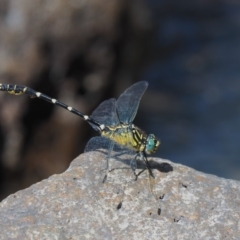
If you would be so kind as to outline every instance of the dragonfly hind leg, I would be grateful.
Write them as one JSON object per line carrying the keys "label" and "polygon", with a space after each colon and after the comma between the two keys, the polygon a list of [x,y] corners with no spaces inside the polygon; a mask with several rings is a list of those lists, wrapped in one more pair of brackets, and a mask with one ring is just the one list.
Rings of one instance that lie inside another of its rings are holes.
{"label": "dragonfly hind leg", "polygon": [[103,178],[102,183],[105,183],[107,179],[108,173],[110,172],[109,167],[109,156],[106,157],[106,163],[107,161],[106,166],[105,168],[100,170],[100,172],[103,172],[104,170],[105,174]]}
{"label": "dragonfly hind leg", "polygon": [[110,172],[109,167],[109,158],[111,157],[107,156],[106,160],[107,164],[106,162],[106,168],[101,170],[101,171],[105,171],[105,175],[102,181],[102,183],[106,183],[105,182],[107,179],[108,173]]}
{"label": "dragonfly hind leg", "polygon": [[112,155],[112,152],[114,147],[114,143],[108,140],[107,139],[108,145],[108,152],[106,158],[106,168],[101,170],[101,171],[105,171],[106,173],[103,179],[102,183],[106,183],[105,182],[107,179],[108,173],[110,172],[109,167],[109,161]]}

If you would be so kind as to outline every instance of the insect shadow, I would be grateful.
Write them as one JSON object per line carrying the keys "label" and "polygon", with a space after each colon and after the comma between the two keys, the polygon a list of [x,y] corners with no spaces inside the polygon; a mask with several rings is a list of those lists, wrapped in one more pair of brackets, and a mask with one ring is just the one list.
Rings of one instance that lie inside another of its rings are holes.
{"label": "insect shadow", "polygon": [[[114,151],[112,155],[111,156],[111,160],[109,161],[117,161],[122,163],[126,165],[128,167],[116,167],[111,169],[110,172],[119,169],[131,169],[131,161],[135,161],[136,161],[137,166],[137,169],[141,169],[141,171],[137,174],[139,175],[146,170],[147,170],[147,168],[144,162],[141,160],[137,158],[136,160],[135,159],[137,153],[126,149],[122,149],[119,151]],[[151,169],[155,169],[159,171],[160,172],[167,173],[173,171],[173,169],[172,165],[166,162],[159,163],[159,162],[152,160],[150,162],[149,160],[149,164],[151,168]],[[95,149],[95,151],[103,154],[107,157],[106,149]],[[125,157],[123,156],[127,156],[127,158]]]}

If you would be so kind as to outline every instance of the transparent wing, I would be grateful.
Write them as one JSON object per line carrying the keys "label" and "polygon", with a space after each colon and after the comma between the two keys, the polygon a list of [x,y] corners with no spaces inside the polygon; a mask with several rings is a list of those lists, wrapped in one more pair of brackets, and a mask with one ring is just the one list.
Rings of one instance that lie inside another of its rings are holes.
{"label": "transparent wing", "polygon": [[[101,149],[103,151],[108,155],[116,158],[117,161],[121,155],[128,154],[128,156],[125,160],[129,161],[132,157],[130,159],[129,156],[135,156],[136,154],[136,152],[132,150],[126,149],[126,147],[120,145],[111,141],[111,140],[101,136],[96,136],[98,137],[94,137],[89,140],[84,150],[84,152],[88,152]],[[109,152],[113,151],[112,152],[112,153]]]}
{"label": "transparent wing", "polygon": [[[96,150],[101,152],[106,155],[107,164],[107,168],[105,169],[108,169],[108,162],[110,158],[113,158],[116,162],[123,163],[125,167],[126,166],[129,165],[132,160],[135,161],[135,158],[136,152],[131,150],[126,149],[125,147],[115,143],[109,139],[108,139],[104,137],[98,136],[90,139],[87,144],[85,148],[84,152],[96,151]],[[117,164],[115,164],[115,167],[124,167]]]}
{"label": "transparent wing", "polygon": [[148,84],[146,81],[142,81],[135,84],[128,88],[125,92],[121,94],[116,103],[117,110],[120,122],[127,123],[131,123],[135,117],[139,106],[139,103],[144,93],[148,86]]}
{"label": "transparent wing", "polygon": [[[116,100],[112,98],[101,103],[93,112],[90,117],[94,119],[96,121],[102,124],[104,124],[110,126],[117,125],[119,122],[118,115],[117,117],[116,110]],[[90,124],[95,130],[99,130],[96,126],[90,123]]]}
{"label": "transparent wing", "polygon": [[99,136],[95,137],[94,137],[89,140],[84,150],[84,152],[88,152],[101,149],[106,151],[108,151],[108,150],[113,142],[110,140],[106,138]]}

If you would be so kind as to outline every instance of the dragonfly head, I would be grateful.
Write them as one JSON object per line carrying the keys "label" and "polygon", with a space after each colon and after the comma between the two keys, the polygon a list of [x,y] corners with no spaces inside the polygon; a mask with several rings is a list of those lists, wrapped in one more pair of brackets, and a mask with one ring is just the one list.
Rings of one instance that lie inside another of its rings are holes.
{"label": "dragonfly head", "polygon": [[160,144],[160,141],[156,138],[154,134],[149,134],[147,138],[147,140],[145,150],[147,154],[150,154],[155,153],[158,148]]}

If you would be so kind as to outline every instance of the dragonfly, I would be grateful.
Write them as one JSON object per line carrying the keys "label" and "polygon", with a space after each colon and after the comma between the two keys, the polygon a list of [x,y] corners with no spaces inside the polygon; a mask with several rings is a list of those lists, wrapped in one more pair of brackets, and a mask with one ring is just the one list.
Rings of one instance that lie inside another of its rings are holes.
{"label": "dragonfly", "polygon": [[107,178],[107,174],[109,171],[109,160],[115,145],[120,146],[130,151],[134,152],[134,156],[130,162],[130,166],[137,180],[138,176],[136,172],[137,166],[137,158],[139,157],[144,163],[149,172],[150,176],[154,179],[154,176],[146,154],[152,154],[156,152],[160,144],[160,140],[153,134],[147,134],[141,129],[133,124],[133,121],[137,113],[140,101],[148,86],[148,82],[144,81],[141,81],[134,84],[124,91],[117,100],[113,98],[104,101],[96,108],[90,116],[86,115],[72,107],[54,98],[52,98],[42,93],[25,86],[9,84],[0,84],[0,91],[4,91],[10,94],[17,95],[21,95],[23,94],[28,95],[32,98],[38,98],[65,109],[87,121],[94,129],[100,133],[100,137],[94,137],[90,140],[85,149],[92,150],[101,142],[104,142],[107,149],[107,157],[106,174],[103,180],[104,183]]}

